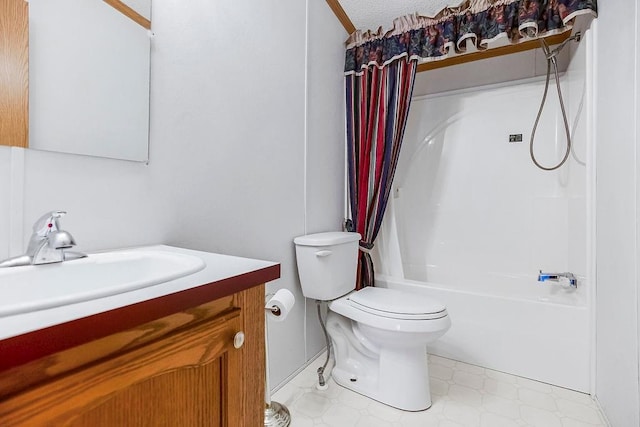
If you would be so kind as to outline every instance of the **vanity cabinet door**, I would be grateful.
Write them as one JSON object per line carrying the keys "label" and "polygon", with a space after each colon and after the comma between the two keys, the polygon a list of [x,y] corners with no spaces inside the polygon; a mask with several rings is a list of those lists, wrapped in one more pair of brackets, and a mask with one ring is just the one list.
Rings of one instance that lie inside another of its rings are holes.
{"label": "vanity cabinet door", "polygon": [[[243,329],[244,323],[241,308],[235,307],[213,318],[121,355],[100,361],[47,383],[29,389],[0,403],[0,424],[4,426],[47,426],[58,425],[99,427],[130,426],[243,426],[243,380],[243,356],[246,345],[234,348],[234,336]],[[237,347],[240,340],[236,338]]]}

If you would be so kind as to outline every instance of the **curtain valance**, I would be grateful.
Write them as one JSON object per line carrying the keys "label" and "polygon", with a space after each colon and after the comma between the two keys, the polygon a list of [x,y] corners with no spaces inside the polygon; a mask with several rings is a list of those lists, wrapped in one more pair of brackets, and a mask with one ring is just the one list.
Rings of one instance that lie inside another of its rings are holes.
{"label": "curtain valance", "polygon": [[469,43],[481,50],[548,36],[570,30],[572,20],[580,15],[589,14],[596,17],[597,11],[597,0],[468,0],[456,8],[446,8],[433,18],[414,14],[394,19],[394,28],[384,34],[381,28],[376,32],[358,30],[351,35],[347,41],[345,68],[345,74],[358,73],[369,65],[381,66],[403,56],[424,61],[444,59],[454,54],[464,53]]}

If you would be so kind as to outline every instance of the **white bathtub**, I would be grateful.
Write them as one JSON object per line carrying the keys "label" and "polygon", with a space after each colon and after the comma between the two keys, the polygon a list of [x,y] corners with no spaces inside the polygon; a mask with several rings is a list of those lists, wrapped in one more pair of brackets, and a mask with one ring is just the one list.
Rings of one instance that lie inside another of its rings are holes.
{"label": "white bathtub", "polygon": [[[584,392],[589,392],[590,349],[589,344],[589,312],[580,292],[574,293],[557,285],[543,284],[531,279],[528,283],[497,284],[493,289],[485,283],[482,287],[483,293],[447,288],[434,284],[377,275],[376,286],[400,289],[429,295],[445,303],[452,321],[451,329],[429,349],[429,353],[536,380]],[[509,296],[503,296],[504,286],[509,286]]]}

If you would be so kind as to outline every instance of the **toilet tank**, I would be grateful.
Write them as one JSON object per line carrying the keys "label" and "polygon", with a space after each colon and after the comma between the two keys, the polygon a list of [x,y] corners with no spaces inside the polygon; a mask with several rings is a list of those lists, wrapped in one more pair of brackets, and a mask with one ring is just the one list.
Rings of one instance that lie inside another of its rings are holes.
{"label": "toilet tank", "polygon": [[358,243],[361,237],[358,233],[346,232],[326,232],[302,236],[295,238],[297,266],[303,294],[307,298],[326,301],[336,299],[355,289],[358,259]]}

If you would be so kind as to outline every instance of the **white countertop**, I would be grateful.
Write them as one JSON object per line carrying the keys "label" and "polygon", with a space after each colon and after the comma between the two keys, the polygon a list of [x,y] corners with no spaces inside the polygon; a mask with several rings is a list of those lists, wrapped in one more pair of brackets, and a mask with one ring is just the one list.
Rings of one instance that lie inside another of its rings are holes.
{"label": "white countertop", "polygon": [[93,300],[25,313],[0,317],[0,340],[16,336],[118,308],[145,301],[248,273],[268,267],[275,266],[279,263],[185,249],[163,245],[121,249],[128,251],[142,251],[150,249],[175,253],[180,253],[200,257],[207,265],[201,270],[183,277],[148,287]]}

